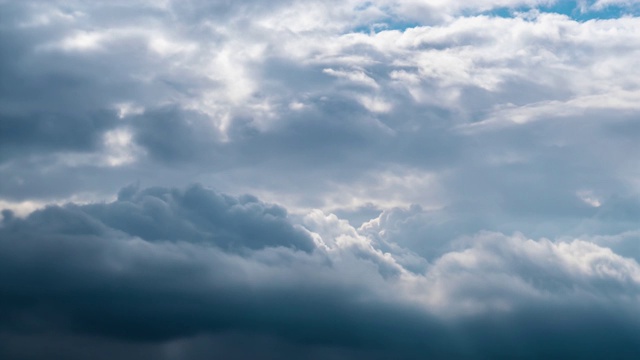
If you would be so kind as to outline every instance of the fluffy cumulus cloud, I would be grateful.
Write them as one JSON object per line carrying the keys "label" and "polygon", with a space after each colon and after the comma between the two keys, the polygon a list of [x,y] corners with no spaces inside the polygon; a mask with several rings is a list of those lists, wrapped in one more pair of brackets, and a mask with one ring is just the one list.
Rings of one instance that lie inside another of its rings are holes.
{"label": "fluffy cumulus cloud", "polygon": [[169,0],[160,1],[0,0],[0,210],[0,357],[8,359],[147,359],[270,358],[350,359],[637,358],[640,354],[640,229],[640,124],[640,72],[636,65],[640,41],[638,1],[482,0],[265,1]]}

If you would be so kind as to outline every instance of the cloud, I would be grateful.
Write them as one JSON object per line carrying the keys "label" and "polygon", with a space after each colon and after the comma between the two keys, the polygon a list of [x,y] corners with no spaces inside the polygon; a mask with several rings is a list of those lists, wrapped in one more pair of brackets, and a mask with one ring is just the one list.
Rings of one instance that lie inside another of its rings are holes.
{"label": "cloud", "polygon": [[561,2],[541,0],[425,1],[138,1],[0,1],[0,206],[5,209],[0,219],[0,358],[42,358],[47,350],[66,358],[115,357],[197,359],[214,352],[233,358],[602,358],[615,348],[621,358],[637,358],[638,232],[640,181],[639,145],[637,48],[640,43],[637,7],[630,1]]}
{"label": "cloud", "polygon": [[[265,337],[283,345],[282,352],[308,347],[311,355],[320,348],[343,349],[347,357],[374,350],[376,355],[411,359],[425,356],[474,358],[478,357],[601,356],[615,345],[624,356],[633,355],[640,281],[640,264],[584,239],[565,241],[531,240],[519,235],[510,236],[484,232],[456,243],[457,248],[435,258],[422,270],[411,271],[401,265],[402,256],[380,250],[369,238],[335,216],[317,212],[309,214],[302,227],[291,222],[282,208],[263,203],[251,196],[234,198],[195,186],[183,190],[125,187],[113,203],[53,206],[35,212],[23,219],[5,215],[0,232],[2,255],[1,315],[3,339],[29,339],[46,344],[52,338],[104,347],[111,342],[139,350],[148,355],[167,352],[173,343],[186,341],[183,358],[198,358],[194,352],[202,336],[217,339],[236,333],[242,339]],[[13,345],[5,348],[8,354],[26,353],[26,349]],[[609,337],[600,335],[614,329],[619,336]],[[228,351],[241,355],[243,351],[232,347]],[[96,340],[83,339],[85,335],[97,336]]]}
{"label": "cloud", "polygon": [[[524,165],[555,188],[552,198],[570,201],[586,186],[579,170],[566,175],[566,184],[544,169],[542,157],[559,149],[572,153],[555,159],[557,167],[570,167],[609,124],[600,120],[604,113],[635,114],[634,66],[637,21],[636,17],[578,22],[564,15],[546,12],[520,13],[507,18],[474,13],[493,8],[544,5],[548,2],[487,1],[472,5],[447,1],[434,4],[431,9],[449,20],[407,22],[408,13],[416,15],[419,3],[390,4],[386,2],[299,5],[295,2],[229,4],[222,2],[168,2],[157,4],[96,3],[74,2],[72,7],[36,2],[2,4],[7,13],[16,13],[2,38],[9,55],[2,58],[5,138],[2,143],[3,173],[9,179],[0,189],[7,200],[59,201],[72,195],[67,183],[55,179],[71,172],[87,178],[81,186],[89,192],[111,195],[119,184],[137,181],[161,181],[159,185],[182,186],[195,180],[219,184],[232,194],[248,191],[277,199],[288,199],[288,206],[348,211],[367,202],[408,206],[414,194],[395,185],[387,191],[338,204],[333,200],[381,182],[375,174],[401,173],[403,177],[454,178],[438,191],[448,195],[415,199],[427,208],[455,202],[449,195],[475,188],[469,199],[496,191],[498,197],[510,198],[493,181],[508,178],[518,192],[529,185],[513,179],[513,161]],[[609,174],[605,188],[587,190],[626,196],[634,191],[629,184],[633,165],[619,160],[591,166],[600,177]],[[584,116],[594,124],[581,143],[572,139],[575,126],[566,120]],[[64,43],[89,34],[96,40],[94,49],[64,49]],[[610,141],[623,144],[600,152],[611,158],[634,150],[633,144],[616,141],[620,135],[611,134]],[[487,191],[464,180],[494,172]],[[388,21],[386,30],[367,32],[358,30],[358,25]],[[541,132],[554,141],[540,142],[531,135]],[[98,171],[120,179],[114,187]],[[46,187],[34,179],[46,176],[54,179]],[[114,144],[114,134],[125,134],[126,142]],[[630,123],[633,115],[616,117],[620,123]],[[167,176],[175,166],[184,174]],[[492,129],[501,124],[522,129]],[[410,24],[397,30],[394,20]],[[300,22],[307,15],[318,20]],[[40,164],[48,164],[45,176]],[[467,174],[474,168],[482,174]]]}

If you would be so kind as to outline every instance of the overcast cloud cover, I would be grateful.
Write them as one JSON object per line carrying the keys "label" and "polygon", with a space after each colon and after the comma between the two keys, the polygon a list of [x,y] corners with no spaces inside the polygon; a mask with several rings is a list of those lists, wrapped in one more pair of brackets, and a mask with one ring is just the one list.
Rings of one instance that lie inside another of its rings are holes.
{"label": "overcast cloud cover", "polygon": [[543,359],[639,359],[640,349],[640,2],[632,0],[565,1],[543,0],[323,0],[226,1],[220,0],[0,0],[0,210],[0,358],[5,359]]}

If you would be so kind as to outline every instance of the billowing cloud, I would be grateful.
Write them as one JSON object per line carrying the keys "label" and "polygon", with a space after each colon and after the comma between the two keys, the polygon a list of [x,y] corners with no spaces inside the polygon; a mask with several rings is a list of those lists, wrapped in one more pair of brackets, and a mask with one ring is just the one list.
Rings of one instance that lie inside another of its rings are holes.
{"label": "billowing cloud", "polygon": [[[442,357],[479,357],[602,356],[615,345],[625,357],[636,353],[637,305],[640,292],[640,264],[592,242],[576,239],[569,241],[532,240],[518,234],[482,233],[456,242],[451,250],[415,269],[401,265],[412,249],[399,247],[388,252],[377,247],[372,239],[336,217],[316,211],[308,215],[300,226],[293,223],[284,209],[263,203],[251,196],[234,198],[195,186],[184,190],[125,187],[114,202],[99,204],[52,206],[20,219],[5,211],[0,235],[2,251],[2,330],[5,340],[21,336],[44,342],[48,336],[63,336],[85,344],[84,335],[97,336],[97,344],[133,342],[150,356],[155,351],[170,359],[170,343],[185,341],[184,354],[203,336],[217,338],[233,334],[248,338],[264,336],[292,347],[351,349],[356,353],[376,350],[378,355],[401,358]],[[604,335],[615,330],[616,337]]]}
{"label": "billowing cloud", "polygon": [[0,1],[0,210],[0,358],[41,359],[48,350],[65,358],[200,359],[223,353],[225,358],[637,358],[639,266],[640,170],[639,79],[640,20],[637,1],[459,0],[240,1],[171,1]]}

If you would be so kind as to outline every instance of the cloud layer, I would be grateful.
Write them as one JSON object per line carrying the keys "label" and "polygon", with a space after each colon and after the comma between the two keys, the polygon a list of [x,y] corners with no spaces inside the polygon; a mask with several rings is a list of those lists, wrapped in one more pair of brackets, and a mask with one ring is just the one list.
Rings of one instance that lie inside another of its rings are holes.
{"label": "cloud layer", "polygon": [[[188,358],[202,340],[211,347],[220,346],[199,337],[254,339],[265,336],[278,344],[269,356],[287,356],[306,346],[310,351],[350,349],[358,356],[368,352],[385,358],[462,357],[532,358],[573,356],[600,358],[615,348],[623,358],[637,356],[636,335],[639,329],[637,301],[640,294],[640,266],[634,259],[623,257],[606,248],[584,240],[554,242],[544,239],[532,240],[518,234],[483,233],[457,242],[445,253],[429,262],[397,244],[390,252],[383,251],[368,237],[336,217],[317,211],[304,218],[304,227],[292,224],[285,210],[250,197],[234,198],[195,186],[184,190],[157,188],[144,189],[124,188],[115,202],[103,204],[51,206],[20,219],[6,211],[0,232],[2,261],[2,331],[5,340],[24,337],[46,344],[48,336],[85,345],[93,335],[98,347],[127,342],[147,357]],[[20,358],[38,351],[6,345],[5,356]],[[187,344],[171,353],[169,343],[183,341]]]}
{"label": "cloud layer", "polygon": [[198,359],[221,353],[226,358],[470,358],[638,358],[640,260],[638,223],[640,219],[639,102],[640,9],[636,1],[460,0],[293,1],[20,1],[0,1],[0,210],[0,352],[7,359],[96,358]]}

